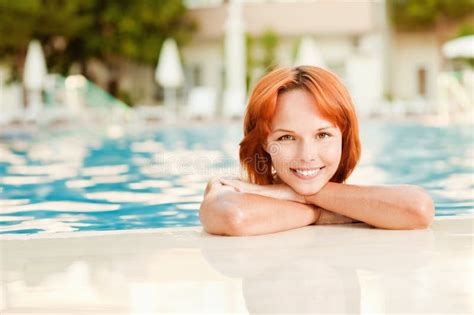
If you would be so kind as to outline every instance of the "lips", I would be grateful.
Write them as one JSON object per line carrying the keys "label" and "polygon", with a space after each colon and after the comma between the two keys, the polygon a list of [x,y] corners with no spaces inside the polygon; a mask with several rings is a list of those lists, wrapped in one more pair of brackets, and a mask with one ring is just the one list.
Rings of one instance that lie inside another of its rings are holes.
{"label": "lips", "polygon": [[321,168],[296,168],[298,169],[290,168],[290,170],[298,177],[304,179],[312,179],[318,176],[318,175],[324,167],[319,167]]}

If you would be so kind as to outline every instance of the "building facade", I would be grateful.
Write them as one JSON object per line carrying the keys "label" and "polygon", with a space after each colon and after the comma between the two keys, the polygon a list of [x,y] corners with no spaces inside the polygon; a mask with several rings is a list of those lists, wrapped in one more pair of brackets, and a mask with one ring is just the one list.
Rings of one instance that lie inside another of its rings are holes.
{"label": "building facade", "polygon": [[[321,1],[295,1],[291,2],[273,1],[241,1],[241,12],[246,34],[257,39],[269,33],[274,34],[277,44],[273,66],[294,66],[299,41],[304,37],[311,37],[315,42],[326,67],[337,74],[346,82],[361,112],[367,112],[382,101],[385,89],[385,68],[384,37],[386,27],[384,3],[375,1]],[[198,86],[207,86],[219,92],[225,89],[225,77],[224,42],[226,21],[229,11],[229,2],[204,1],[204,5],[199,5],[195,0],[189,10],[189,16],[198,22],[199,29],[189,44],[181,48],[189,89]],[[251,89],[254,82],[267,70],[258,66],[247,71],[249,77],[248,88]],[[247,58],[251,53],[256,60],[266,53],[257,45],[253,45],[251,50],[247,46]]]}
{"label": "building facade", "polygon": [[[452,34],[456,24],[445,26],[443,37],[436,29],[422,32],[399,32],[392,28],[388,20],[385,0],[336,1],[332,0],[304,1],[241,1],[243,19],[246,33],[255,38],[270,31],[278,37],[278,45],[276,49],[275,65],[282,66],[294,65],[297,43],[303,36],[309,36],[314,39],[327,68],[340,76],[346,84],[351,92],[357,107],[361,113],[378,112],[380,107],[390,107],[392,103],[404,104],[403,112],[420,112],[420,103],[425,112],[433,111],[438,97],[438,75],[445,68],[447,62],[440,51],[444,41],[448,40],[447,34]],[[207,86],[221,92],[225,87],[225,73],[224,48],[225,26],[229,5],[233,1],[205,0],[188,0],[190,16],[198,22],[199,30],[190,43],[181,49],[186,71],[188,87],[199,86]],[[247,69],[251,81],[248,88],[264,73],[265,69]],[[258,57],[259,53],[258,49],[250,52]]]}

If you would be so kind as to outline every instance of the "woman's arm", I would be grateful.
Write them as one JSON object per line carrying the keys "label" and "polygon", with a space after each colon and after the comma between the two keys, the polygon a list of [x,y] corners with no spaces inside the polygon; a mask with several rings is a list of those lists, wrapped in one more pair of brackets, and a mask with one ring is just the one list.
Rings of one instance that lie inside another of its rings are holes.
{"label": "woman's arm", "polygon": [[329,182],[316,194],[309,196],[302,196],[293,191],[287,184],[265,185],[257,185],[234,179],[225,179],[223,183],[242,192],[249,192],[281,199],[316,205],[326,210],[334,216],[339,214],[380,228],[395,229],[407,229],[426,228],[431,224],[434,213],[434,205],[430,196],[421,187],[408,185],[396,186],[359,186]]}
{"label": "woman's arm", "polygon": [[306,202],[327,209],[336,213],[356,219],[379,228],[394,229],[407,229],[426,228],[431,224],[434,213],[434,205],[430,196],[420,187],[407,185],[399,186],[359,186],[329,182],[316,194],[309,196],[305,196]]}
{"label": "woman's arm", "polygon": [[238,236],[267,234],[292,229],[309,225],[315,222],[319,215],[319,211],[317,207],[289,201],[276,199],[255,194],[238,192],[230,186],[223,185],[217,178],[209,182],[205,192],[204,199],[201,205],[199,214],[201,222],[205,231],[212,234]]}
{"label": "woman's arm", "polygon": [[218,179],[209,182],[200,209],[200,219],[205,231],[211,234],[239,236],[267,234],[301,227],[313,224],[317,221],[317,224],[338,224],[355,222],[347,217],[327,211],[315,206],[248,193],[237,192],[229,186],[222,185]]}

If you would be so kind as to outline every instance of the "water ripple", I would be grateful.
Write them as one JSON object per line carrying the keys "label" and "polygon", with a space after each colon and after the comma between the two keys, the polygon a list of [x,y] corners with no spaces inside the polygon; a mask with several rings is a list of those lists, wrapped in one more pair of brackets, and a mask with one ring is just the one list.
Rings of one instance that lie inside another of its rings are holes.
{"label": "water ripple", "polygon": [[[37,134],[20,133],[0,140],[0,233],[46,233],[93,230],[112,230],[159,227],[200,226],[198,212],[206,182],[213,176],[234,176],[241,173],[238,161],[238,145],[242,136],[240,124],[182,128],[172,127],[155,131],[132,132],[116,137],[108,137],[107,132],[91,134],[84,131],[56,132],[43,131]],[[435,199],[437,216],[458,215],[474,212],[474,137],[471,126],[434,127],[411,124],[392,124],[372,122],[361,122],[362,160],[348,181],[354,184],[411,184],[423,186]]]}

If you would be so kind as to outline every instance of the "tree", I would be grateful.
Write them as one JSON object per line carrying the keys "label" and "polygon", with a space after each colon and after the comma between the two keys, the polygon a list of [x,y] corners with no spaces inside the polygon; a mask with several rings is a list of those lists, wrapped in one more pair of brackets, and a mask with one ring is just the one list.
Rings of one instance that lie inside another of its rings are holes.
{"label": "tree", "polygon": [[[65,40],[73,37],[80,33],[90,22],[87,16],[82,16],[77,13],[87,1],[81,4],[77,1],[51,1],[29,0],[20,1],[8,0],[0,1],[0,33],[2,36],[0,39],[0,61],[5,62],[11,66],[12,70],[13,79],[18,79],[23,65],[29,41],[34,38],[40,40],[43,45],[46,56],[50,56],[64,49]],[[68,56],[59,56],[48,63],[54,71]]]}
{"label": "tree", "polygon": [[395,28],[402,31],[423,30],[434,28],[437,23],[448,21],[454,21],[457,19],[473,14],[474,10],[474,0],[391,0],[387,0],[387,2],[390,18]]}
{"label": "tree", "polygon": [[[249,33],[246,33],[246,57],[247,63],[246,67],[247,71],[246,76],[246,81],[247,89],[249,89],[256,71],[258,72],[267,73],[274,69],[278,65],[276,53],[279,43],[279,35],[269,28],[259,36],[255,37]],[[261,53],[256,56],[256,51]]]}
{"label": "tree", "polygon": [[154,64],[165,38],[174,37],[179,44],[185,44],[197,25],[185,15],[187,7],[179,0],[38,0],[0,0],[0,34],[10,34],[0,39],[0,60],[10,61],[19,74],[29,40],[35,37],[42,42],[49,69],[66,74],[73,63],[79,64],[81,73],[91,79],[88,73],[87,63],[93,58],[101,60],[110,71],[111,77],[108,88],[112,94],[118,95],[118,82],[123,61],[130,60],[141,63]]}
{"label": "tree", "polygon": [[264,50],[264,55],[262,60],[262,64],[266,71],[268,72],[274,69],[277,65],[276,54],[276,50],[278,46],[279,42],[279,38],[277,34],[273,31],[269,29],[262,34],[260,38],[261,45]]}
{"label": "tree", "polygon": [[[445,42],[450,39],[461,36],[470,35],[474,33],[474,24],[472,18],[474,15],[474,0],[387,0],[390,19],[395,28],[400,31],[415,31],[432,29],[435,33],[439,48]],[[472,67],[474,63],[473,60],[469,58],[465,60]],[[450,26],[456,26],[454,30]]]}

